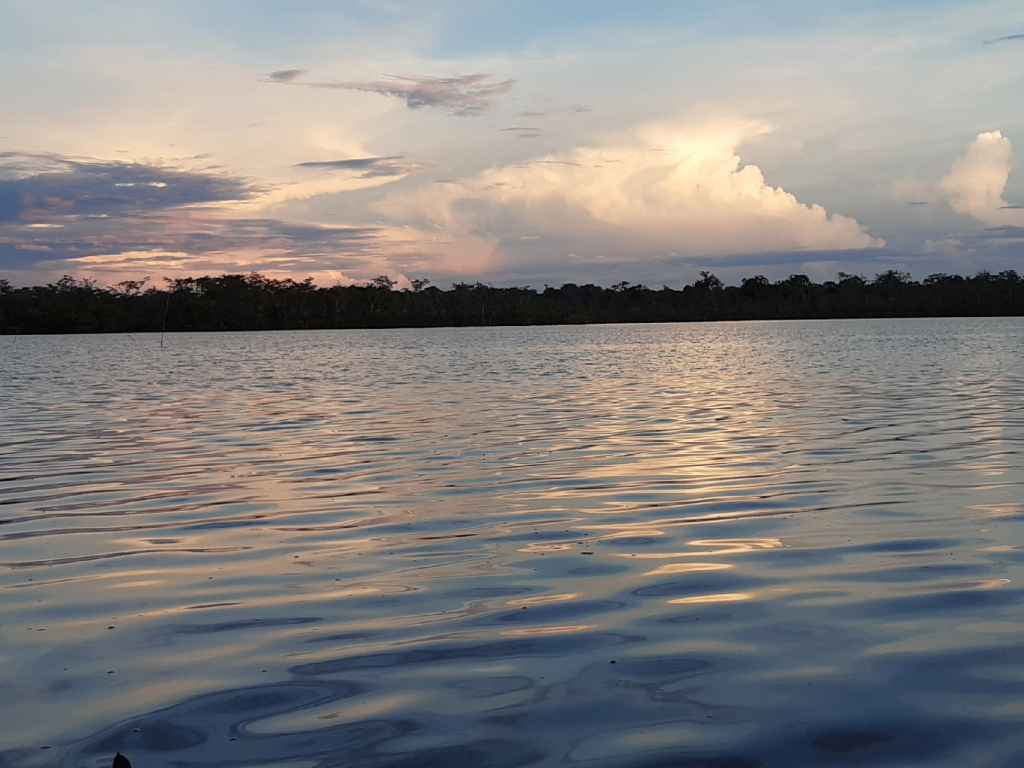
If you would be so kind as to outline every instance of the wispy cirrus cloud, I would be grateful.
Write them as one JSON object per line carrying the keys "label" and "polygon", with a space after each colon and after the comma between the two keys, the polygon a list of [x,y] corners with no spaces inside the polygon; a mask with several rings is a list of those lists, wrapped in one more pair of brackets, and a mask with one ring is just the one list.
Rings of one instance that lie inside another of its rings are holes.
{"label": "wispy cirrus cloud", "polygon": [[406,158],[403,154],[390,156],[368,157],[321,161],[309,161],[296,164],[294,167],[306,169],[326,171],[340,171],[354,174],[361,178],[382,178],[399,177],[441,167],[439,163]]}
{"label": "wispy cirrus cloud", "polygon": [[985,41],[984,45],[990,45],[1014,41],[1024,41],[1024,34],[1012,34]]}
{"label": "wispy cirrus cloud", "polygon": [[368,92],[403,99],[410,109],[432,108],[450,110],[450,114],[457,116],[470,116],[483,113],[497,105],[499,96],[508,92],[514,87],[516,81],[512,79],[496,82],[488,82],[492,75],[481,73],[444,77],[395,75],[375,80],[326,81],[308,80],[303,79],[308,71],[303,69],[288,69],[269,73],[265,79],[269,82],[312,88]]}
{"label": "wispy cirrus cloud", "polygon": [[499,129],[502,132],[512,132],[516,133],[518,138],[537,138],[543,135],[537,127],[519,126],[510,127]]}
{"label": "wispy cirrus cloud", "polygon": [[574,103],[551,108],[546,110],[524,110],[517,113],[517,116],[525,118],[545,118],[559,115],[570,114],[582,114],[592,112],[593,108],[582,104]]}
{"label": "wispy cirrus cloud", "polygon": [[379,186],[397,181],[410,175],[440,168],[441,164],[431,161],[406,158],[404,154],[385,156],[371,156],[329,160],[307,161],[295,164],[290,167],[306,172],[301,180],[293,180],[279,185],[270,193],[253,202],[253,208],[264,209],[286,201],[347,192]]}

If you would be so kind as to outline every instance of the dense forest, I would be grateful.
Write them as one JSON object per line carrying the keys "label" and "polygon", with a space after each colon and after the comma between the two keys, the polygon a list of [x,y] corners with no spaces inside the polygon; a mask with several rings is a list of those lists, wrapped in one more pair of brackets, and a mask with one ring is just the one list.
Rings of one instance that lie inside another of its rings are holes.
{"label": "dense forest", "polygon": [[972,277],[936,273],[919,282],[904,272],[889,270],[871,279],[839,272],[838,279],[819,284],[800,274],[774,283],[760,275],[742,280],[740,286],[727,286],[709,271],[684,289],[655,289],[623,282],[611,287],[569,284],[537,290],[527,287],[497,288],[482,284],[456,283],[448,290],[437,289],[426,280],[414,280],[411,287],[396,291],[394,281],[384,275],[361,285],[318,287],[311,281],[273,280],[256,273],[165,280],[164,287],[147,286],[147,280],[129,280],[104,288],[94,281],[67,276],[48,286],[14,287],[0,278],[0,334],[253,330],[698,321],[776,319],[1024,315],[1024,280],[1013,270],[992,274],[983,271]]}

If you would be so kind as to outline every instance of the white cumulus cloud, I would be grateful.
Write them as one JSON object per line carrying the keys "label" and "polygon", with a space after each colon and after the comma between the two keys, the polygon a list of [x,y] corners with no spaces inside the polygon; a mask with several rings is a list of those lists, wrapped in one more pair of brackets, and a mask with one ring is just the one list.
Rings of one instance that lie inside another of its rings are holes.
{"label": "white cumulus cloud", "polygon": [[679,130],[661,126],[643,128],[600,145],[582,147],[519,164],[489,168],[472,178],[390,195],[378,204],[378,211],[396,219],[453,236],[498,243],[496,255],[508,265],[563,260],[628,261],[661,256],[712,256],[752,252],[859,249],[884,246],[884,241],[869,236],[857,221],[837,214],[829,215],[821,206],[804,204],[782,188],[770,186],[757,166],[743,164],[736,151],[741,142],[767,130],[763,125],[748,123]]}
{"label": "white cumulus cloud", "polygon": [[1011,142],[998,131],[980,133],[968,147],[966,154],[954,160],[950,173],[939,182],[939,189],[946,195],[949,205],[957,212],[967,214],[987,224],[999,226],[1024,225],[1024,210],[1011,206],[1002,198],[1010,174]]}

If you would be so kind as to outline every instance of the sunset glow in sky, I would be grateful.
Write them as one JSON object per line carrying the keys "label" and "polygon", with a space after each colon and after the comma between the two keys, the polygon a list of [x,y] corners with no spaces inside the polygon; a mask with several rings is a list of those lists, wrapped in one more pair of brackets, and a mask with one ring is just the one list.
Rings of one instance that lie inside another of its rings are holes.
{"label": "sunset glow in sky", "polygon": [[46,282],[67,273],[100,281],[256,271],[330,285],[389,275],[403,285],[413,278],[519,285],[628,281],[681,286],[707,268],[729,282],[760,273],[776,279],[798,272],[823,281],[841,271],[871,275],[895,267],[921,278],[932,272],[1024,271],[1024,173],[1012,171],[1024,153],[1024,9],[1019,0],[854,2],[649,2],[448,0],[116,2],[0,0],[0,273],[16,285]]}

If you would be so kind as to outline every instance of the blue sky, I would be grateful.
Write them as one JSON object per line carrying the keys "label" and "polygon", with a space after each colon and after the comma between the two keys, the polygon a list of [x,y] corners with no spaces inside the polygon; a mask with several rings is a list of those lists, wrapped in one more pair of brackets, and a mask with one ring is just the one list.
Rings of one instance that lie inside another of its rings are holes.
{"label": "blue sky", "polygon": [[707,268],[731,282],[760,272],[776,280],[798,271],[825,280],[842,271],[867,274],[898,267],[919,277],[941,271],[1024,269],[1024,174],[1012,170],[1024,147],[1024,12],[1018,2],[647,2],[392,2],[69,2],[0,0],[0,276],[20,285],[72,274],[101,281],[258,270],[270,275],[346,283],[375,277],[535,285],[593,281],[683,285]]}

